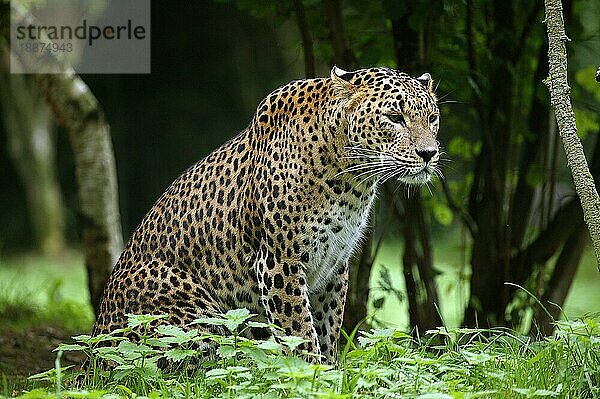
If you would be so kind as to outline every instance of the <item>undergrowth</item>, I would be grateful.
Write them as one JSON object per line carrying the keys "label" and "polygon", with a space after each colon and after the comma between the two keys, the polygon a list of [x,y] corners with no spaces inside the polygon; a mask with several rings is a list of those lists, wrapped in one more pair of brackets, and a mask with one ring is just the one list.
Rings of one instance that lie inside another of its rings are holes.
{"label": "undergrowth", "polygon": [[[252,320],[253,315],[244,309],[229,312],[220,318],[200,319],[196,323],[224,326],[233,333],[228,336],[206,335],[193,328],[185,331],[177,327],[165,325],[152,327],[162,316],[130,315],[128,327],[112,334],[95,336],[83,335],[74,337],[74,343],[60,345],[57,349],[56,368],[29,378],[36,387],[21,393],[19,398],[184,398],[402,398],[434,399],[439,398],[600,398],[600,316],[558,322],[554,336],[536,340],[501,329],[440,328],[429,332],[417,340],[403,332],[392,329],[376,329],[366,332],[354,332],[341,352],[339,363],[334,366],[311,362],[311,355],[297,351],[302,340],[296,337],[284,337],[279,340],[258,341],[245,338],[242,334],[246,328],[267,326]],[[72,383],[79,372],[61,367],[60,358],[64,351],[84,351],[89,360],[89,372],[79,387]],[[208,357],[198,349],[209,340],[217,351]],[[133,334],[136,338],[134,342],[120,337]],[[99,366],[108,361],[112,367]]]}

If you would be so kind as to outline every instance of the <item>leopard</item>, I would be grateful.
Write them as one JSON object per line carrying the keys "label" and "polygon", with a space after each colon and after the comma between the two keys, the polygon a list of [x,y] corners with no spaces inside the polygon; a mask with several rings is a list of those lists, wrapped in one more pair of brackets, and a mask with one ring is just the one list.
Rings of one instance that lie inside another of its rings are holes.
{"label": "leopard", "polygon": [[295,80],[271,92],[259,104],[247,128],[188,169],[170,185],[139,224],[114,267],[105,287],[93,334],[108,333],[127,326],[127,314],[165,314],[169,324],[187,328],[198,318],[217,317],[232,309],[245,308],[271,328],[250,328],[249,337],[259,339],[298,336],[304,340],[299,348],[325,362],[335,362],[348,288],[350,262],[369,226],[370,214],[382,184],[389,180],[411,187],[428,183],[439,173],[440,153],[437,137],[440,115],[431,75],[427,73],[417,77],[384,66],[346,71],[334,65],[329,77]]}

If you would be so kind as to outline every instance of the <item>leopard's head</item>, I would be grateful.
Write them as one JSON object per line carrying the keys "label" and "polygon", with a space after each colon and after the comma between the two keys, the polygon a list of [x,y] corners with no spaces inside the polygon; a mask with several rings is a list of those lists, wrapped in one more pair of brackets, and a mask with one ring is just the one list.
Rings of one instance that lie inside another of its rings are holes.
{"label": "leopard's head", "polygon": [[405,183],[414,184],[427,183],[438,170],[438,164],[440,157],[439,144],[436,139],[439,126],[439,111],[436,97],[433,91],[433,80],[427,72],[416,79],[399,71],[386,68],[377,68],[365,69],[349,72],[334,67],[330,73],[335,95],[344,111],[340,113],[345,120],[348,145],[345,152],[349,162],[346,172],[351,174],[360,181],[397,179]]}

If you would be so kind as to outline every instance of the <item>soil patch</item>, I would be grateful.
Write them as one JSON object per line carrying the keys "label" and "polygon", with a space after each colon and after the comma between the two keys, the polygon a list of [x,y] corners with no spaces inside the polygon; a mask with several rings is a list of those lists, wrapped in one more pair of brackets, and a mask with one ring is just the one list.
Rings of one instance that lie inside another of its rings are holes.
{"label": "soil patch", "polygon": [[[52,351],[61,343],[72,342],[71,336],[77,335],[78,333],[50,326],[37,326],[26,330],[0,329],[0,377],[7,382],[2,384],[2,389],[8,389],[8,392],[0,392],[0,395],[5,394],[13,395],[32,386],[31,382],[27,380],[28,376],[54,368],[56,353]],[[79,366],[83,360],[83,354],[76,352],[64,352],[61,361],[62,366],[74,365]]]}

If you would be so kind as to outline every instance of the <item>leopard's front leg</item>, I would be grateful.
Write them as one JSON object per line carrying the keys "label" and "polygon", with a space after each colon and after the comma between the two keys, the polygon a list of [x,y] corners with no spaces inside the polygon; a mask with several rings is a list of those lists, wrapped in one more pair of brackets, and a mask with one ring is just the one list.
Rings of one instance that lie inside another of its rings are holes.
{"label": "leopard's front leg", "polygon": [[312,307],[312,314],[314,318],[315,328],[318,336],[321,353],[326,361],[331,364],[336,361],[338,352],[338,346],[342,324],[347,293],[349,272],[348,264],[346,262],[344,265],[337,268],[333,277],[324,287],[310,294],[310,300]]}
{"label": "leopard's front leg", "polygon": [[300,262],[288,259],[277,258],[276,251],[262,244],[255,265],[261,300],[268,322],[280,327],[283,331],[274,331],[276,336],[287,335],[299,336],[307,341],[299,347],[315,354],[320,358],[320,347],[311,312],[306,276]]}

